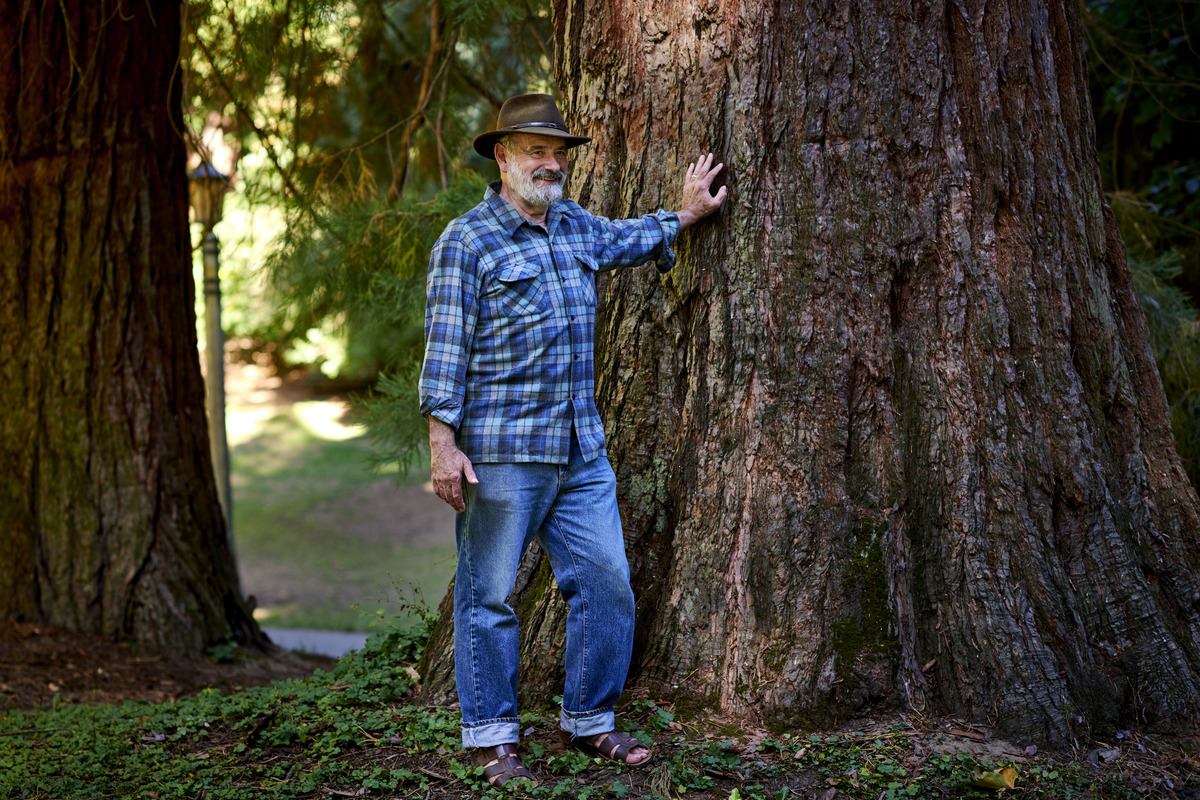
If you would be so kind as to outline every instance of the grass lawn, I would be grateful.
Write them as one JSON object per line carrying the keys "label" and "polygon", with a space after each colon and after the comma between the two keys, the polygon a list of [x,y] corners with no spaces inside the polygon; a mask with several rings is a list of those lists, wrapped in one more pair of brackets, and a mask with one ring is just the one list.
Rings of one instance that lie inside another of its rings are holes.
{"label": "grass lawn", "polygon": [[234,504],[234,539],[243,592],[256,598],[258,622],[269,627],[364,631],[382,614],[388,617],[407,616],[417,588],[429,605],[437,606],[454,571],[453,512],[421,487],[429,479],[425,464],[405,476],[373,469],[363,429],[345,422],[345,405],[336,401],[306,401],[287,404],[242,402],[231,405],[229,418]]}

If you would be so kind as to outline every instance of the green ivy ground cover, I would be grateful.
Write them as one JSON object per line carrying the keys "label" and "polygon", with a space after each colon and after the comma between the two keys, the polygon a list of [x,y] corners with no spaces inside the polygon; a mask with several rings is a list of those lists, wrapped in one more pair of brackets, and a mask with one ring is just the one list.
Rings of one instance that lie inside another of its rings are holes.
{"label": "green ivy ground cover", "polygon": [[[458,714],[452,709],[416,705],[411,700],[422,635],[394,628],[371,637],[366,647],[340,660],[333,671],[222,695],[212,690],[174,702],[92,706],[59,704],[49,710],[12,712],[0,717],[0,798],[83,800],[87,798],[242,800],[265,798],[451,798],[512,796],[487,787],[458,745]],[[935,721],[900,721],[859,731],[765,734],[707,725],[701,720],[677,720],[667,704],[639,698],[623,707],[623,724],[654,749],[653,763],[641,769],[618,768],[561,746],[554,735],[553,709],[523,715],[525,759],[543,785],[522,795],[538,798],[727,798],[731,800],[953,798],[1084,798],[1193,797],[1200,783],[1186,754],[1150,748],[1134,735],[1093,763],[1064,754],[988,762],[967,753],[938,752],[938,742],[946,739]],[[1004,768],[1013,768],[1013,788],[1000,791],[981,787],[1001,780]]]}

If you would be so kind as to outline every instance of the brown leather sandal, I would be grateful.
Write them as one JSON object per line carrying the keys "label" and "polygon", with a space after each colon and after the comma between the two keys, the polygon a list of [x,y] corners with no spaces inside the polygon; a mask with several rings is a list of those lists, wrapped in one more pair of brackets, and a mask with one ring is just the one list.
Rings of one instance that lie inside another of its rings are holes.
{"label": "brown leather sandal", "polygon": [[484,768],[484,776],[490,785],[503,788],[508,781],[516,779],[523,779],[528,781],[533,789],[539,785],[517,756],[517,746],[513,744],[501,744],[493,747],[475,748],[472,753],[472,765]]}
{"label": "brown leather sandal", "polygon": [[[565,737],[571,746],[582,751],[600,756],[605,759],[630,767],[640,767],[650,762],[652,758],[648,747],[635,737],[614,731],[603,734],[598,744],[593,744],[588,737]],[[644,759],[634,762],[627,762],[627,757],[636,748],[641,748],[647,750],[647,755]]]}

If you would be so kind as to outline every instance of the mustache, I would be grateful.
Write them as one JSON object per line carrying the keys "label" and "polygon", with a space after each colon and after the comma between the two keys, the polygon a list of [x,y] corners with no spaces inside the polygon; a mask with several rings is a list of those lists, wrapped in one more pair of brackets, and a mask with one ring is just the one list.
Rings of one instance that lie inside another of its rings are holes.
{"label": "mustache", "polygon": [[531,178],[536,179],[546,179],[553,180],[560,183],[565,181],[565,173],[559,171],[555,171],[544,169],[538,169],[531,174]]}

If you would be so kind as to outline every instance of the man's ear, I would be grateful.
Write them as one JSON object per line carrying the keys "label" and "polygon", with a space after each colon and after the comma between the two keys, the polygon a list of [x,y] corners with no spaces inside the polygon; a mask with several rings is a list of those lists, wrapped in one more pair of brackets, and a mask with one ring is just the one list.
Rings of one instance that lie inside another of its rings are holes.
{"label": "man's ear", "polygon": [[506,173],[508,169],[507,160],[507,152],[505,146],[498,142],[494,146],[494,155],[497,162],[502,173]]}

